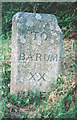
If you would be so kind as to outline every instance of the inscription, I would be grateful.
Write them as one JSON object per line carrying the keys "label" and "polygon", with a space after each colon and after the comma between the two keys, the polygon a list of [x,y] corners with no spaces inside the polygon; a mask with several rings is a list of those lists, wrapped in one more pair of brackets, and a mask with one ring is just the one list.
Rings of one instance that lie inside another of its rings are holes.
{"label": "inscription", "polygon": [[34,75],[30,72],[31,77],[30,78],[29,80],[32,79],[36,81],[40,81],[41,79],[45,81],[45,77],[44,79],[45,73],[42,75],[39,73],[38,73],[40,76],[40,78],[36,80],[35,75],[37,75],[37,73],[34,74]]}
{"label": "inscription", "polygon": [[36,40],[36,33],[37,33],[39,32],[35,32],[34,36],[34,40]]}
{"label": "inscription", "polygon": [[45,33],[47,32],[43,32],[41,35],[41,37],[43,37],[46,41],[48,37],[49,36]]}
{"label": "inscription", "polygon": [[35,77],[34,77],[36,73],[33,75],[32,75],[31,71],[30,74],[31,76],[29,80],[33,78],[36,82],[36,80]]}
{"label": "inscription", "polygon": [[[47,40],[48,36],[46,32],[44,32],[40,34],[40,37],[45,40]],[[38,32],[35,32],[34,35],[34,40],[36,40],[36,35],[37,37]],[[32,33],[32,32],[31,31],[31,33]]]}
{"label": "inscription", "polygon": [[45,73],[42,75],[39,73],[40,77],[38,80],[38,81],[42,79],[45,81],[44,77]]}
{"label": "inscription", "polygon": [[[39,32],[34,32],[27,30],[26,35],[29,34],[30,31],[30,34],[34,34],[34,38],[32,39],[36,40],[38,37]],[[48,36],[46,32],[42,32],[44,33],[40,33],[39,37],[45,40],[47,40]]]}
{"label": "inscription", "polygon": [[29,54],[28,56],[24,53],[20,53],[19,56],[19,60],[32,61],[58,61],[58,55],[56,55],[54,56],[45,54],[37,53],[35,55]]}
{"label": "inscription", "polygon": [[42,55],[40,53],[36,53],[36,60],[37,62],[39,58],[40,62],[42,59]]}

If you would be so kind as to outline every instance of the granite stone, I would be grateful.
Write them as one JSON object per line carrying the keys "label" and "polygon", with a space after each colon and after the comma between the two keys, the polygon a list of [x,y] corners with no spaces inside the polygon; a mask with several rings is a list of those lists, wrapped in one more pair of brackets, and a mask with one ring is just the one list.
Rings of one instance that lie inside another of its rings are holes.
{"label": "granite stone", "polygon": [[39,90],[41,91],[39,92],[49,92],[51,89],[51,83],[56,82],[57,79],[60,72],[61,66],[62,47],[63,45],[63,37],[62,32],[57,22],[56,16],[54,15],[49,14],[31,13],[18,12],[18,13],[13,16],[12,21],[12,49],[11,68],[11,85],[10,92],[12,93],[16,93],[21,90],[27,93],[29,91],[34,89]]}

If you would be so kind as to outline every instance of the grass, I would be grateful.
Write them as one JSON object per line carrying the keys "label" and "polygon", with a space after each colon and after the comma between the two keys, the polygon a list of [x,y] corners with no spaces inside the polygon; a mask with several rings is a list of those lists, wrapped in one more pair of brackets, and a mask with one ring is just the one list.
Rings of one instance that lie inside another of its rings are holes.
{"label": "grass", "polygon": [[22,91],[16,95],[15,94],[11,95],[10,92],[10,81],[11,63],[11,41],[12,40],[8,39],[3,43],[2,60],[2,70],[3,74],[2,89],[2,94],[3,104],[2,108],[3,110],[2,115],[3,113],[3,118],[7,117],[16,118],[16,117],[19,118],[76,118],[77,111],[76,109],[76,105],[75,105],[77,100],[76,91],[77,89],[75,83],[75,48],[75,44],[74,39],[64,39],[63,48],[62,65],[61,75],[59,77],[56,85],[53,83],[51,86],[52,90],[51,91],[47,96],[46,98],[42,98],[39,91],[30,91],[26,97],[25,95]]}

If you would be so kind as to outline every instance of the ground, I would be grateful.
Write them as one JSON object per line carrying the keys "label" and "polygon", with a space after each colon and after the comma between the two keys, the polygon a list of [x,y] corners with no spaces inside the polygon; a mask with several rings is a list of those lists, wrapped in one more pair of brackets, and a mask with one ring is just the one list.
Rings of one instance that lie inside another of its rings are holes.
{"label": "ground", "polygon": [[[75,97],[77,97],[77,89],[75,85],[75,39],[71,38],[73,39],[65,38],[63,42],[63,53],[62,58],[61,75],[59,81],[58,79],[58,84],[54,85],[53,90],[48,96],[48,98],[46,102],[47,102],[45,107],[44,109],[43,104],[45,101],[40,100],[40,104],[38,105],[35,103],[31,104],[29,103],[22,108],[22,107],[15,105],[10,102],[7,101],[6,107],[7,109],[7,115],[6,115],[7,117],[16,118],[22,117],[22,118],[26,116],[26,117],[30,118],[41,117],[40,110],[40,108],[43,113],[44,111],[43,115],[44,113],[43,117],[46,118],[50,116],[46,113],[45,112],[49,111],[49,108],[52,112],[52,110],[51,106],[55,105],[54,112],[54,116],[56,119],[56,112],[55,112],[57,108],[56,104],[58,104],[64,96],[65,101],[66,111],[67,111],[71,108],[72,108],[75,102]],[[6,43],[4,43],[3,49],[6,49],[6,59],[5,63],[9,63],[11,62],[10,59],[10,53],[8,47],[11,48],[11,43],[9,38],[8,46],[6,41]],[[69,95],[72,96],[72,99],[69,106],[67,103],[67,98]],[[7,69],[8,68],[8,64],[6,64]],[[50,111],[50,114],[52,113]]]}

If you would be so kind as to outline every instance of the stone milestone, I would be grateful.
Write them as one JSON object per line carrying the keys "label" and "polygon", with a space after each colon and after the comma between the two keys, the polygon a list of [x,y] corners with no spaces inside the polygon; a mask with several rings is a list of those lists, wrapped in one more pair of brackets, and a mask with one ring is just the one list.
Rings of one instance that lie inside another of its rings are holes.
{"label": "stone milestone", "polygon": [[11,87],[10,92],[13,93],[18,93],[16,92],[23,90],[21,91],[27,92],[34,89],[39,90],[41,91],[39,92],[49,92],[51,89],[51,83],[55,82],[57,79],[59,72],[60,74],[61,63],[62,49],[62,45],[63,41],[62,32],[59,26],[58,25],[57,20],[55,16],[50,14],[29,13],[28,13],[20,12],[13,16],[12,23],[12,50],[11,69]]}

